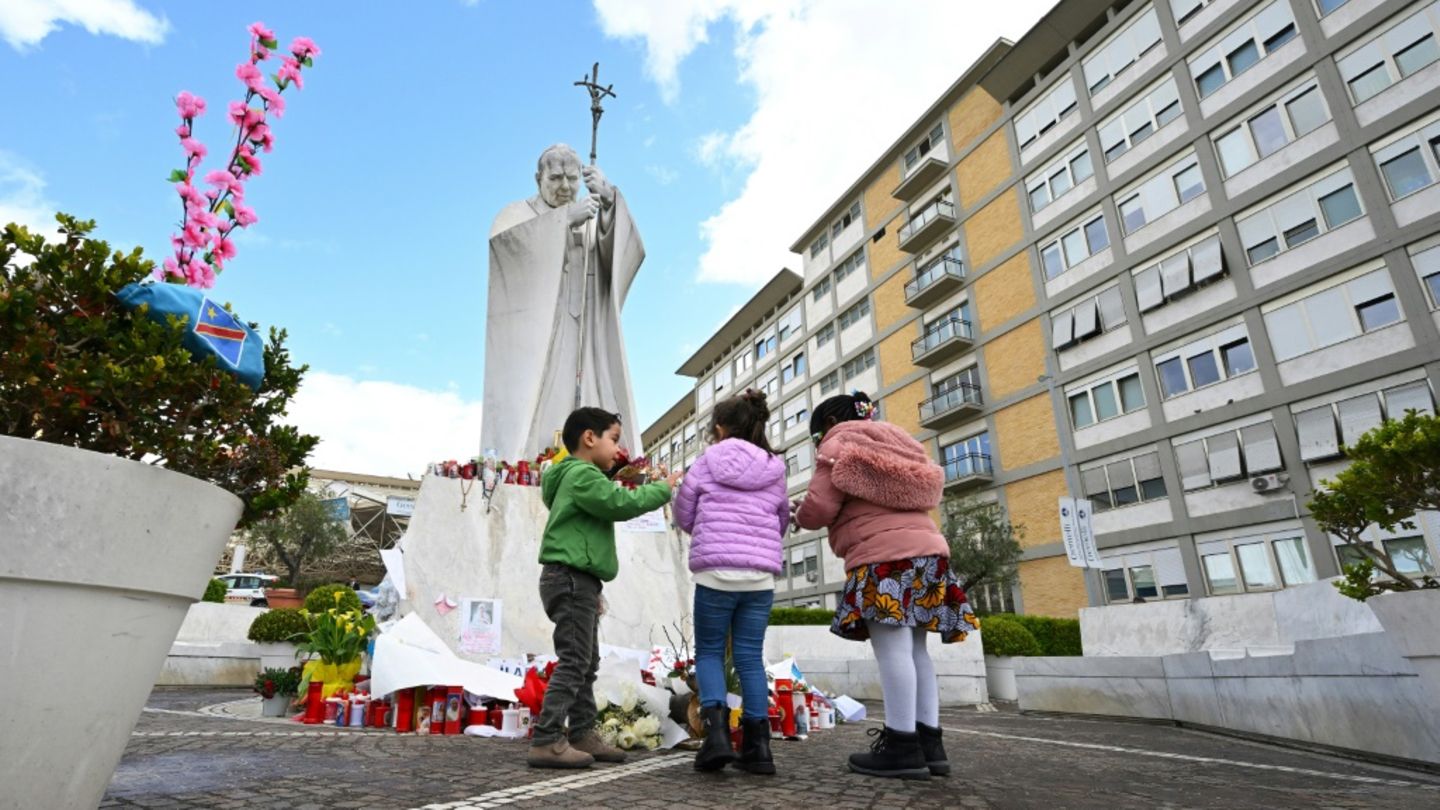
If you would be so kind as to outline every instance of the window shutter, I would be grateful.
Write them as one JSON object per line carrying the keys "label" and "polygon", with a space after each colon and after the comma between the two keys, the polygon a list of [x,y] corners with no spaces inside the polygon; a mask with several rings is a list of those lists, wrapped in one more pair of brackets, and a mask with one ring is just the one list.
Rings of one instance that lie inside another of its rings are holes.
{"label": "window shutter", "polygon": [[1382,420],[1379,399],[1374,393],[1340,402],[1338,406],[1343,439],[1346,445],[1353,445],[1364,433],[1380,424]]}
{"label": "window shutter", "polygon": [[1384,394],[1387,417],[1391,419],[1403,419],[1407,410],[1412,409],[1423,414],[1434,414],[1431,391],[1427,382],[1420,381],[1415,383],[1387,390]]}
{"label": "window shutter", "polygon": [[1333,410],[1330,404],[1322,407],[1302,412],[1295,415],[1300,446],[1301,460],[1308,461],[1331,458],[1340,455],[1338,433]]}
{"label": "window shutter", "polygon": [[1188,253],[1182,253],[1164,260],[1160,266],[1163,294],[1167,298],[1172,297],[1190,288],[1190,269]]}
{"label": "window shutter", "polygon": [[1052,348],[1058,350],[1073,342],[1074,309],[1066,309],[1052,318]]}
{"label": "window shutter", "polygon": [[1156,550],[1153,554],[1157,583],[1161,586],[1188,585],[1184,569],[1183,559],[1178,548]]}
{"label": "window shutter", "polygon": [[1097,495],[1104,496],[1108,502],[1108,487],[1104,469],[1100,468],[1081,471],[1082,487],[1086,498],[1091,498]]}
{"label": "window shutter", "polygon": [[1190,248],[1193,271],[1193,279],[1196,284],[1202,283],[1218,277],[1223,274],[1223,256],[1219,236],[1216,235]]}
{"label": "window shutter", "polygon": [[1074,340],[1079,341],[1092,337],[1100,331],[1097,315],[1097,302],[1094,298],[1083,301],[1074,308]]}
{"label": "window shutter", "polygon": [[1274,428],[1271,421],[1244,427],[1240,432],[1247,469],[1252,474],[1269,472],[1284,468]]}
{"label": "window shutter", "polygon": [[1134,472],[1129,459],[1108,464],[1106,468],[1112,487],[1117,490],[1128,487],[1134,488],[1136,484]]}
{"label": "window shutter", "polygon": [[1212,481],[1205,453],[1204,444],[1200,441],[1194,441],[1175,446],[1175,450],[1183,487],[1187,491],[1211,486]]}
{"label": "window shutter", "polygon": [[1099,294],[1098,299],[1098,304],[1102,329],[1107,330],[1114,329],[1124,322],[1125,318],[1123,303],[1120,290],[1117,285]]}
{"label": "window shutter", "polygon": [[1221,482],[1242,477],[1242,467],[1240,447],[1237,435],[1233,432],[1229,431],[1205,438],[1210,474],[1216,482]]}
{"label": "window shutter", "polygon": [[1159,265],[1146,268],[1134,276],[1135,286],[1140,311],[1144,312],[1161,306],[1164,302],[1164,297],[1161,286]]}
{"label": "window shutter", "polygon": [[1135,457],[1134,462],[1136,475],[1139,481],[1143,482],[1162,478],[1158,452],[1152,452]]}

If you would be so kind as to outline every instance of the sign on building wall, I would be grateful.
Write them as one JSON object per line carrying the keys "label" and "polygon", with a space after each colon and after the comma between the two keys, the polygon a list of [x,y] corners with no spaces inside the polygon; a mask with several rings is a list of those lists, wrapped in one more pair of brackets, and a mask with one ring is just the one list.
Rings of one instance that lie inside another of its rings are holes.
{"label": "sign on building wall", "polygon": [[1075,499],[1075,515],[1078,531],[1080,547],[1083,553],[1086,567],[1100,569],[1102,565],[1091,520],[1093,509],[1091,501],[1087,499]]}
{"label": "sign on building wall", "polygon": [[1101,563],[1091,523],[1092,506],[1090,500],[1061,497],[1059,501],[1059,512],[1061,533],[1068,560],[1073,567],[1090,568],[1101,568]]}
{"label": "sign on building wall", "polygon": [[389,496],[387,499],[386,510],[387,514],[395,516],[409,517],[413,515],[415,504],[415,499],[395,496]]}
{"label": "sign on building wall", "polygon": [[331,498],[322,500],[322,503],[330,513],[331,518],[337,521],[348,521],[350,518],[350,507],[347,498],[342,496],[342,497]]}

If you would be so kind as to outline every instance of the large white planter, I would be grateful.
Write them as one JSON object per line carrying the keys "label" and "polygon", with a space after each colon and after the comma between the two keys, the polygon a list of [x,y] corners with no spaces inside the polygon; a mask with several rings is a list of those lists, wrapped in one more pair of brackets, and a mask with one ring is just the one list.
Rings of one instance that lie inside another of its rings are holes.
{"label": "large white planter", "polygon": [[304,664],[297,655],[298,648],[296,644],[288,642],[279,642],[277,643],[261,643],[256,645],[260,653],[260,667],[262,671],[270,668],[287,669]]}
{"label": "large white planter", "polygon": [[202,596],[214,566],[242,511],[241,500],[215,486],[159,468],[92,452],[0,436],[0,680],[5,692],[0,715],[0,808],[94,808],[100,801],[189,607]]}
{"label": "large white planter", "polygon": [[1386,635],[1399,653],[1409,661],[1416,671],[1422,686],[1434,711],[1440,712],[1440,588],[1406,592],[1393,592],[1370,598],[1366,601],[1383,627]]}
{"label": "large white planter", "polygon": [[985,655],[986,682],[990,698],[1009,701],[1015,701],[1019,698],[1016,676],[1016,658],[1012,656],[1001,656]]}

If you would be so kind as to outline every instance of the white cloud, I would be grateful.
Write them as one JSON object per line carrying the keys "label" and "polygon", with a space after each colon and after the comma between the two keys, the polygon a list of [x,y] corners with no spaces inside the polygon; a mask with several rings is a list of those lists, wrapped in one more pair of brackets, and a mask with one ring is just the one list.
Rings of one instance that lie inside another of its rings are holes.
{"label": "white cloud", "polygon": [[5,0],[0,5],[0,34],[14,49],[23,51],[38,44],[63,23],[80,25],[93,35],[107,34],[152,45],[160,45],[169,29],[168,20],[162,15],[158,17],[137,6],[132,0]]}
{"label": "white cloud", "polygon": [[13,222],[27,227],[33,231],[45,234],[49,239],[58,235],[54,217],[58,207],[44,195],[46,182],[41,174],[10,153],[0,150],[0,227]]}
{"label": "white cloud", "polygon": [[311,370],[289,408],[288,422],[322,439],[308,461],[315,468],[400,477],[410,474],[418,477],[430,462],[478,455],[481,420],[481,403],[464,400],[454,391],[434,391],[391,382],[355,379],[347,376]]}
{"label": "white cloud", "polygon": [[645,165],[645,171],[660,185],[664,186],[669,185],[679,178],[679,173],[675,170],[668,167],[654,164]]}
{"label": "white cloud", "polygon": [[593,0],[606,34],[644,40],[647,71],[667,99],[679,94],[679,66],[690,53],[706,42],[710,26],[725,20],[736,26],[737,79],[753,89],[757,104],[749,120],[732,132],[707,134],[697,145],[697,160],[712,167],[724,163],[750,170],[738,195],[700,225],[706,245],[699,267],[700,280],[759,284],[783,266],[797,263],[788,246],[967,68],[999,37],[1019,38],[1055,0],[1012,0],[989,12],[973,1],[921,0],[890,6],[853,0]]}

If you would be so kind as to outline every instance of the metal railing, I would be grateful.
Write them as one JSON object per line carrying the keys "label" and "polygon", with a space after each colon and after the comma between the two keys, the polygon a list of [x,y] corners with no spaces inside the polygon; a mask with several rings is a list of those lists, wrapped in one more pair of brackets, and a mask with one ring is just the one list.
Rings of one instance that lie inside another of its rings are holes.
{"label": "metal railing", "polygon": [[943,216],[953,221],[956,217],[956,212],[954,204],[946,200],[936,200],[916,214],[901,228],[899,235],[899,241],[904,242],[936,219]]}
{"label": "metal railing", "polygon": [[965,277],[964,262],[954,256],[946,255],[918,270],[914,279],[906,284],[905,293],[907,300],[911,299],[943,278],[950,277],[962,282]]}
{"label": "metal railing", "polygon": [[977,453],[971,453],[946,460],[944,464],[945,476],[945,482],[949,484],[971,476],[982,475],[988,476],[993,475],[993,468],[990,455]]}
{"label": "metal railing", "polygon": [[929,327],[924,335],[912,342],[912,358],[918,358],[938,347],[950,340],[958,338],[968,341],[973,340],[970,322],[953,316],[944,320],[936,322]]}
{"label": "metal railing", "polygon": [[921,422],[949,412],[968,404],[973,404],[978,406],[982,404],[981,390],[978,385],[962,382],[956,386],[920,403],[919,408],[919,414]]}

